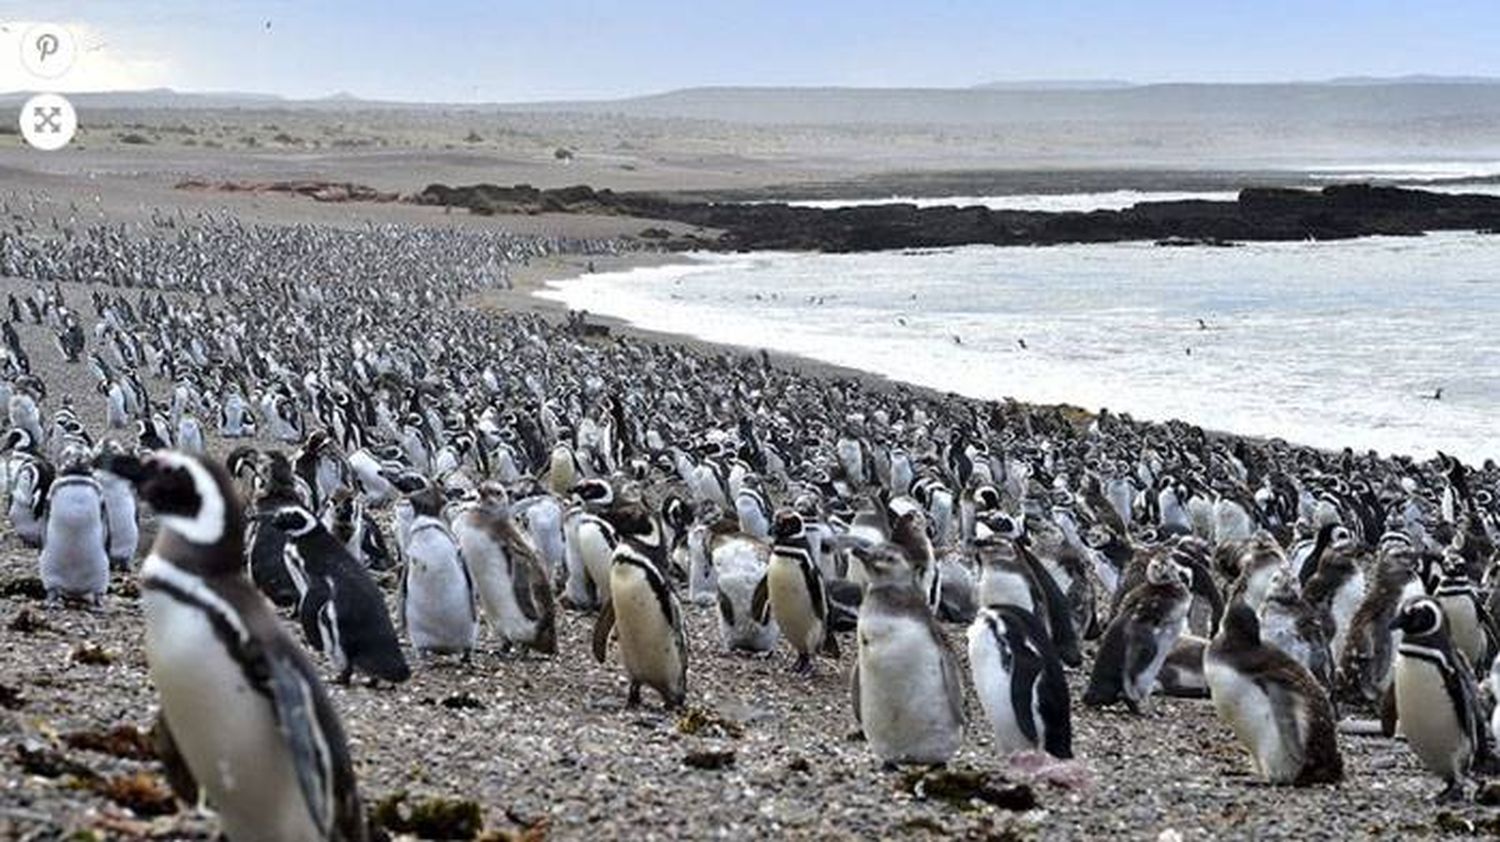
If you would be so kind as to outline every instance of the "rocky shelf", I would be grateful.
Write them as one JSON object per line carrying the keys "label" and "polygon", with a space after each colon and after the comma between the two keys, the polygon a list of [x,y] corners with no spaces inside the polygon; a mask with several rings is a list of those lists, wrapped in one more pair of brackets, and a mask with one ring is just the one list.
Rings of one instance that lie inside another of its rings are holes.
{"label": "rocky shelf", "polygon": [[918,207],[912,204],[871,205],[830,209],[796,207],[781,203],[709,203],[641,193],[619,193],[582,186],[545,190],[523,185],[508,187],[487,184],[453,187],[434,183],[406,200],[421,204],[464,208],[478,214],[591,213],[675,221],[718,233],[701,237],[663,237],[664,231],[653,232],[664,247],[727,250],[783,250],[845,252],[957,246],[974,244],[1023,245],[1132,241],[1211,244],[1257,241],[1331,240],[1377,235],[1416,235],[1435,230],[1482,230],[1500,227],[1500,196],[1456,195],[1365,184],[1327,186],[1321,190],[1246,188],[1235,201],[1189,200],[1139,203],[1127,209],[1084,212],[1001,211],[979,206]]}

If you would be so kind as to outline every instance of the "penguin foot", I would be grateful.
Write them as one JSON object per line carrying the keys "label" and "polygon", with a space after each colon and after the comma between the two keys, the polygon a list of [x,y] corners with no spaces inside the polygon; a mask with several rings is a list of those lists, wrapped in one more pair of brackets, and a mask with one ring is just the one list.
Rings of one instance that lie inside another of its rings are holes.
{"label": "penguin foot", "polygon": [[1437,803],[1451,803],[1462,802],[1467,800],[1463,781],[1459,778],[1449,782],[1448,786],[1436,796]]}
{"label": "penguin foot", "polygon": [[627,695],[626,707],[632,709],[640,706],[641,702],[641,685],[633,681],[629,687]]}
{"label": "penguin foot", "polygon": [[794,674],[803,675],[810,675],[813,670],[813,664],[811,656],[806,653],[800,653],[791,670]]}

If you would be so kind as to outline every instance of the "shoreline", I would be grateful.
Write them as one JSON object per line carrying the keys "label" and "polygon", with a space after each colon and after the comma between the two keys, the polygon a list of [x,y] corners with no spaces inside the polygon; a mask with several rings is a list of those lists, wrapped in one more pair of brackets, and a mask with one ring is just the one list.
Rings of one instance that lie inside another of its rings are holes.
{"label": "shoreline", "polygon": [[[845,378],[884,393],[899,391],[940,400],[956,399],[1010,405],[1039,410],[1058,410],[1074,424],[1086,424],[1096,419],[1098,413],[1073,404],[1036,403],[1012,398],[981,399],[889,377],[878,373],[770,348],[745,346],[703,339],[692,335],[642,328],[621,318],[589,312],[588,323],[606,326],[613,333],[650,342],[683,348],[701,354],[758,358],[763,354],[777,367],[816,379]],[[538,295],[554,283],[576,280],[587,274],[587,265],[592,259],[597,273],[622,272],[633,269],[692,264],[692,258],[676,252],[636,252],[595,257],[565,256],[535,260],[510,275],[511,289],[482,292],[472,302],[478,308],[541,316],[554,321],[563,320],[571,310],[561,302]],[[1236,435],[1206,429],[1213,436]]]}
{"label": "shoreline", "polygon": [[[1012,396],[978,396],[935,387],[868,370],[787,351],[710,340],[694,335],[641,327],[620,317],[588,312],[588,323],[607,326],[613,334],[684,348],[696,353],[758,359],[764,353],[776,367],[820,380],[842,378],[885,393],[902,392],[942,401],[954,400],[1061,413],[1072,425],[1081,428],[1100,418],[1101,410],[1068,401],[1056,402],[1038,401]],[[512,275],[512,289],[482,293],[476,306],[541,315],[555,321],[565,318],[570,309],[564,303],[538,295],[552,284],[580,279],[586,274],[587,257],[561,257],[536,261]],[[1347,449],[1359,454],[1374,453],[1381,459],[1409,459],[1419,464],[1433,460],[1442,447],[1424,452],[1357,446],[1345,443],[1312,444],[1282,432],[1239,432],[1187,420],[1177,415],[1158,419],[1125,411],[1134,423],[1155,426],[1187,424],[1214,440],[1262,445],[1272,441],[1285,441],[1288,445],[1333,456]],[[639,252],[593,258],[598,274],[627,272],[635,269],[690,264],[695,260],[681,252]],[[1123,412],[1107,406],[1102,411],[1119,418]],[[1479,467],[1484,460],[1474,457],[1463,460]]]}

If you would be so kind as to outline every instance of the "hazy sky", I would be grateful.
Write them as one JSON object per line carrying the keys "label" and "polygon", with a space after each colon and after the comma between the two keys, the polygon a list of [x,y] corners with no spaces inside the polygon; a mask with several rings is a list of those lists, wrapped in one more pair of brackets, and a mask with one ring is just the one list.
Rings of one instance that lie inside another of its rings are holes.
{"label": "hazy sky", "polygon": [[696,85],[964,86],[996,79],[1114,78],[1141,81],[1261,81],[1417,73],[1500,76],[1500,31],[1497,0],[994,0],[735,0],[591,2],[584,0],[431,0],[425,3],[365,0],[0,0],[0,86],[1,91],[36,87],[18,67],[19,31],[27,20],[67,23],[80,37],[80,60],[69,78],[47,87],[62,91],[165,86],[196,91],[254,91],[309,98],[345,90],[367,98],[457,101],[505,101],[626,96]]}

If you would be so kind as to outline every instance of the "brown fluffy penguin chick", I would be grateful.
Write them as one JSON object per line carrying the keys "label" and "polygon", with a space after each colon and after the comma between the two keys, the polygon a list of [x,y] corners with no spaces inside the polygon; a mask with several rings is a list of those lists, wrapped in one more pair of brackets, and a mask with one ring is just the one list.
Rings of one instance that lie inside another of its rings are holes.
{"label": "brown fluffy penguin chick", "polygon": [[1230,725],[1251,756],[1256,771],[1267,783],[1300,786],[1340,782],[1344,773],[1337,743],[1334,713],[1326,693],[1306,668],[1278,648],[1261,643],[1259,623],[1254,611],[1242,602],[1233,603],[1218,633],[1204,654],[1205,675],[1218,716]]}

